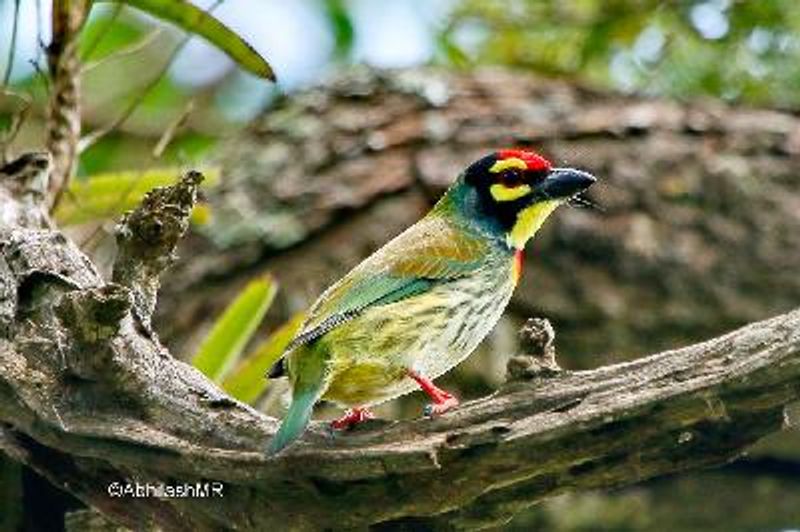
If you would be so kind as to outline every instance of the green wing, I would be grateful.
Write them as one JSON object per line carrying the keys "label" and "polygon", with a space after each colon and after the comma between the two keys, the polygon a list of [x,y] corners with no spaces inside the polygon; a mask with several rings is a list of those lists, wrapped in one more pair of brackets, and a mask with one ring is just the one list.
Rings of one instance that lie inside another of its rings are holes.
{"label": "green wing", "polygon": [[483,264],[488,245],[480,236],[467,234],[439,216],[428,216],[377,251],[324,293],[311,309],[310,316],[302,330],[288,347],[287,351],[317,339],[338,326],[356,317],[368,309],[376,306],[389,304],[423,294],[439,284],[467,276]]}

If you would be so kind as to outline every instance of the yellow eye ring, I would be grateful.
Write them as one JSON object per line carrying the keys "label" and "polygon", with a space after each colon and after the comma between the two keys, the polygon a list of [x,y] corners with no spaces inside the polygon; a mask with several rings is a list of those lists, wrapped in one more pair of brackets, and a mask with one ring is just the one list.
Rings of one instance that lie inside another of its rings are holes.
{"label": "yellow eye ring", "polygon": [[528,168],[526,163],[522,159],[513,157],[508,158],[496,161],[489,169],[489,173],[499,173],[510,168],[525,170]]}
{"label": "yellow eye ring", "polygon": [[502,202],[515,200],[525,196],[531,193],[531,187],[525,184],[514,187],[508,187],[505,185],[498,183],[490,186],[490,192],[495,201]]}

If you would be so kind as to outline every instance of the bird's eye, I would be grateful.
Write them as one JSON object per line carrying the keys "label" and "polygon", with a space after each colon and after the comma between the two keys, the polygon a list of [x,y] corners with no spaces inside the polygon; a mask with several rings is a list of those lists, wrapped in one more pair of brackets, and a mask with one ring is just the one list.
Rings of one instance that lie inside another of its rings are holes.
{"label": "bird's eye", "polygon": [[499,182],[503,185],[508,188],[513,188],[518,186],[523,183],[523,179],[522,172],[517,169],[509,169],[502,172],[499,176]]}

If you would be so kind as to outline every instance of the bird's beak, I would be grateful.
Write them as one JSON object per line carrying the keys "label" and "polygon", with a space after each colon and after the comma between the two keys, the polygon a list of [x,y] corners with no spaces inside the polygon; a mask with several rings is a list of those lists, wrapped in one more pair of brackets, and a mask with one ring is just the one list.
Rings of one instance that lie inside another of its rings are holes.
{"label": "bird's beak", "polygon": [[586,172],[580,170],[569,168],[554,168],[547,176],[544,181],[541,182],[537,188],[539,198],[546,200],[555,200],[568,198],[587,189],[596,182],[596,178],[592,175]]}

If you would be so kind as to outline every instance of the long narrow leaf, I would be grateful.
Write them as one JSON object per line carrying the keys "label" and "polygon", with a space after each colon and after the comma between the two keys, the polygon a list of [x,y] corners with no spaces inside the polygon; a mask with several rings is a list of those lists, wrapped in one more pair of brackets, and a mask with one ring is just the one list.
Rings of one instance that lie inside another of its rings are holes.
{"label": "long narrow leaf", "polygon": [[[64,199],[57,208],[55,216],[60,226],[73,225],[110,218],[114,218],[138,205],[146,193],[156,187],[175,184],[181,173],[178,168],[161,168],[142,171],[118,172],[98,174],[82,181],[72,180]],[[201,186],[209,189],[219,182],[219,170],[215,168],[206,168],[201,170],[206,178]],[[193,222],[201,221],[207,217],[207,212],[196,215],[193,211]]]}
{"label": "long narrow leaf", "polygon": [[229,305],[218,319],[206,337],[192,360],[192,364],[212,380],[219,382],[239,359],[244,348],[256,330],[273,300],[277,289],[277,283],[269,276],[264,277],[250,282]]}
{"label": "long narrow leaf", "polygon": [[157,18],[174,24],[187,32],[201,36],[224,52],[233,60],[243,68],[260,77],[275,81],[275,75],[269,63],[245,41],[233,31],[209,13],[185,0],[121,0],[126,4],[146,12]]}
{"label": "long narrow leaf", "polygon": [[245,356],[241,362],[232,370],[222,383],[222,387],[231,395],[240,400],[251,404],[255,402],[268,386],[269,381],[265,378],[265,374],[277,360],[294,337],[301,325],[305,316],[301,313],[295,316],[285,323],[275,331],[263,342],[253,350],[252,354]]}

